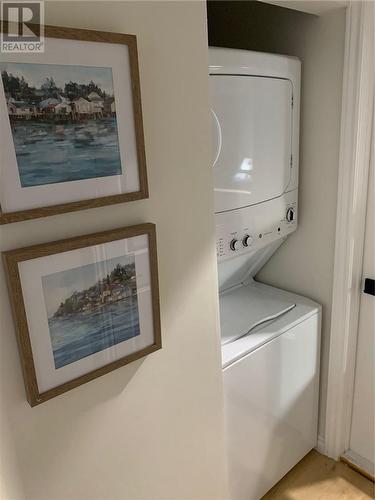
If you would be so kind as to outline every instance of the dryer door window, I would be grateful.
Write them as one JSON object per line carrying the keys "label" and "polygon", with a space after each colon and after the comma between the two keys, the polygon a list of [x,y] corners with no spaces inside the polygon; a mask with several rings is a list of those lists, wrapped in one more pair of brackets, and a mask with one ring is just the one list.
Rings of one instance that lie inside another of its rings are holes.
{"label": "dryer door window", "polygon": [[290,80],[273,78],[229,75],[210,75],[210,84],[212,107],[213,139],[214,154],[213,161],[215,192],[215,213],[241,208],[278,197],[286,191],[291,177],[292,127],[292,84]]}

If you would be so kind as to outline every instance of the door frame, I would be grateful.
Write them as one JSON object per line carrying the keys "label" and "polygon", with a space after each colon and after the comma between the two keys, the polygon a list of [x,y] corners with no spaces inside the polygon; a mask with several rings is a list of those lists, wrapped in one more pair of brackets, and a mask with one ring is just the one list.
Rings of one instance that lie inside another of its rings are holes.
{"label": "door frame", "polygon": [[369,169],[374,101],[375,70],[374,59],[375,2],[351,1],[347,8],[344,67],[338,186],[333,284],[327,395],[327,406],[325,423],[324,450],[329,457],[337,459],[348,449],[349,445],[353,398],[360,299],[362,291],[362,270]]}

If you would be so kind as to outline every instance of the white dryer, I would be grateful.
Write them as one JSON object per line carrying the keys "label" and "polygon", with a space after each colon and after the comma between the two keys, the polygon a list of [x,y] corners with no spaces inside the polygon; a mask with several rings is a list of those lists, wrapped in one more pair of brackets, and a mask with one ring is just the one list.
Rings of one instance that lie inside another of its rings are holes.
{"label": "white dryer", "polygon": [[298,160],[299,138],[300,63],[296,58],[231,49],[210,48],[210,84],[214,153],[213,159],[216,232],[225,406],[228,475],[231,500],[258,500],[316,444],[318,410],[321,306],[306,298],[256,282],[253,278],[284,240],[297,228],[298,210]]}

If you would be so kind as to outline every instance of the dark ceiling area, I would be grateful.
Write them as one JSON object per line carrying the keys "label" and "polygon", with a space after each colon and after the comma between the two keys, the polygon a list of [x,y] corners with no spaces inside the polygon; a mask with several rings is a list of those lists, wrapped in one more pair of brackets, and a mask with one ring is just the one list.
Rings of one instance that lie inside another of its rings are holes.
{"label": "dark ceiling area", "polygon": [[291,30],[294,24],[299,29],[304,25],[307,29],[309,24],[314,23],[317,18],[313,15],[256,1],[247,1],[209,0],[207,3],[208,33],[209,46],[214,46],[245,49],[266,52],[272,52],[289,54]]}

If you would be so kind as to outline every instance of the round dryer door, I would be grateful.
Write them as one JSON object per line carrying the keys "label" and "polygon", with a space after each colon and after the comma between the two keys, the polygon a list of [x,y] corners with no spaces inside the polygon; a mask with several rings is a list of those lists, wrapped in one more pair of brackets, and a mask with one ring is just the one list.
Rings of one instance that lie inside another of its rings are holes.
{"label": "round dryer door", "polygon": [[241,208],[275,198],[283,194],[287,189],[291,176],[292,130],[292,85],[291,80],[276,78],[229,75],[216,75],[210,75],[213,134],[213,160],[215,195],[215,213]]}

